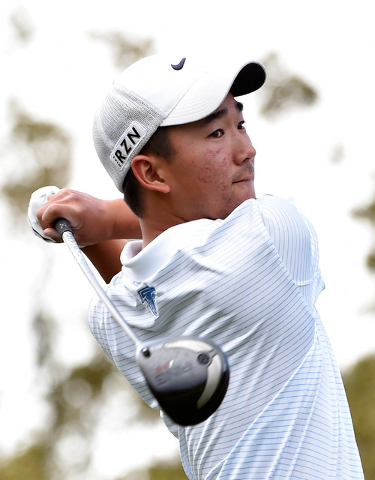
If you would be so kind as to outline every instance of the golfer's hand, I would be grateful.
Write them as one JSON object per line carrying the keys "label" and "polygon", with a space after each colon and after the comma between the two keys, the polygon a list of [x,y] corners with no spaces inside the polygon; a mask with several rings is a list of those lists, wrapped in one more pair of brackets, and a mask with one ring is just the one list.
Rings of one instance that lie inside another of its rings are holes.
{"label": "golfer's hand", "polygon": [[29,210],[29,224],[36,234],[48,241],[61,242],[60,236],[54,228],[54,222],[60,217],[66,218],[70,223],[77,241],[79,245],[84,246],[93,245],[109,239],[116,238],[116,227],[118,211],[122,209],[123,200],[101,200],[81,192],[68,189],[59,190],[57,187],[45,187],[33,193],[30,201]]}

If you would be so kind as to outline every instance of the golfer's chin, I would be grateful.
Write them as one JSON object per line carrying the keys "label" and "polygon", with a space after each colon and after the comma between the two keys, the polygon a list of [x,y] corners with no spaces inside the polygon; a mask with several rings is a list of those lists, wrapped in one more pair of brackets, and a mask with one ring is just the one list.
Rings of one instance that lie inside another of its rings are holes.
{"label": "golfer's chin", "polygon": [[235,201],[230,204],[226,209],[222,211],[219,215],[211,219],[224,219],[228,217],[232,212],[246,201],[255,197],[256,199],[254,190],[252,193],[241,198],[239,198]]}
{"label": "golfer's chin", "polygon": [[256,198],[254,185],[254,181],[253,179],[249,179],[247,180],[243,180],[236,182],[233,183],[234,195],[238,200],[238,205],[242,204],[245,201],[252,198]]}

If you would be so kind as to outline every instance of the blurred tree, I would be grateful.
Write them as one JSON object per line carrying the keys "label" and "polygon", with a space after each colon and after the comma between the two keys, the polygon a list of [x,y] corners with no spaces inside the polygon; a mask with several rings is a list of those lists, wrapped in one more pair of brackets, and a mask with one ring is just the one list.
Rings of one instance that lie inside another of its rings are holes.
{"label": "blurred tree", "polygon": [[[375,355],[371,355],[358,362],[343,376],[351,411],[358,444],[362,460],[366,480],[375,480],[375,411],[374,407],[375,403]],[[375,228],[375,197],[367,206],[356,209],[353,214],[356,218],[368,220],[373,230]],[[367,266],[371,273],[375,273],[375,246],[373,246],[367,256],[366,262]]]}
{"label": "blurred tree", "polygon": [[[11,131],[7,141],[8,145],[6,157],[2,159],[4,170],[8,171],[2,181],[1,194],[11,210],[12,218],[19,220],[24,224],[30,197],[33,191],[45,185],[54,185],[65,186],[69,180],[72,149],[70,136],[60,127],[50,122],[37,120],[27,113],[16,102],[10,102],[9,108],[10,112]],[[19,168],[14,168],[15,164]]]}
{"label": "blurred tree", "polygon": [[153,40],[149,39],[131,39],[130,36],[118,31],[102,33],[98,32],[92,32],[89,34],[92,39],[101,41],[108,45],[110,48],[115,66],[122,71],[126,66],[147,55],[150,55],[153,51]]}
{"label": "blurred tree", "polygon": [[356,437],[361,456],[366,480],[375,480],[375,377],[375,354],[360,361],[343,376],[345,386],[351,410]]}
{"label": "blurred tree", "polygon": [[318,98],[318,94],[314,88],[299,76],[289,73],[282,68],[281,63],[277,54],[271,53],[261,62],[265,65],[267,73],[267,80],[265,84],[259,92],[259,96],[262,101],[260,112],[267,120],[274,120],[294,109],[299,109],[314,104]]}
{"label": "blurred tree", "polygon": [[42,444],[35,443],[23,452],[15,455],[6,461],[4,465],[0,467],[0,478],[3,480],[49,480],[49,477],[46,471],[45,465],[46,461],[46,448],[49,449],[44,443]]}
{"label": "blurred tree", "polygon": [[30,18],[26,10],[22,9],[23,8],[19,8],[13,12],[10,18],[10,22],[16,42],[23,45],[30,41],[34,34],[34,28],[30,22]]}
{"label": "blurred tree", "polygon": [[119,480],[187,480],[187,478],[182,467],[180,460],[176,458],[176,462],[171,464],[165,463],[162,464],[158,463],[153,466],[146,471],[145,470],[132,472],[124,477],[116,479]]}
{"label": "blurred tree", "polygon": [[[365,207],[359,208],[353,212],[354,216],[358,218],[364,219],[370,222],[370,224],[375,230],[375,198],[370,204]],[[367,259],[367,266],[372,273],[375,273],[375,244],[369,253],[368,252]]]}

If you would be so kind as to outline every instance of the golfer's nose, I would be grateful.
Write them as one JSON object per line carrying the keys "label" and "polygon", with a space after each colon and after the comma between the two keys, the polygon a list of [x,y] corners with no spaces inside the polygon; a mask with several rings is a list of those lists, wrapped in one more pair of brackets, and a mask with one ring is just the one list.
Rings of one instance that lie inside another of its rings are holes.
{"label": "golfer's nose", "polygon": [[256,151],[252,144],[250,139],[248,135],[240,132],[238,132],[236,137],[235,144],[235,162],[240,164],[246,160],[255,158]]}

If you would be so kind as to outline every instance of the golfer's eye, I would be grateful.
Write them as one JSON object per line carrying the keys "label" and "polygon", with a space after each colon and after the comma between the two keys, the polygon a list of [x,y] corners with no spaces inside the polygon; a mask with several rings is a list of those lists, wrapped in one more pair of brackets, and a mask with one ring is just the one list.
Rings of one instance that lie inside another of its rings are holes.
{"label": "golfer's eye", "polygon": [[244,120],[242,121],[238,124],[238,129],[241,130],[246,131],[245,122]]}
{"label": "golfer's eye", "polygon": [[212,138],[220,138],[224,133],[224,131],[222,129],[218,129],[216,130],[209,135]]}

